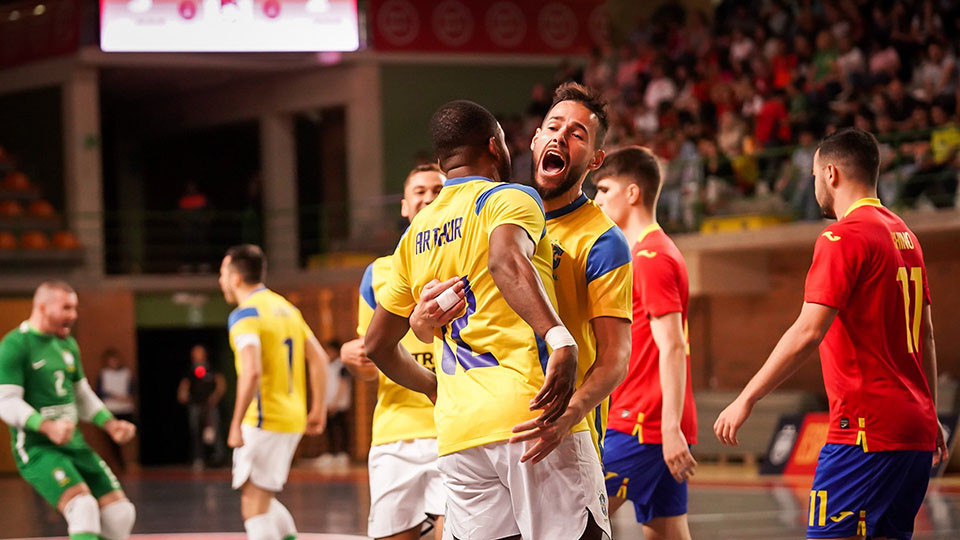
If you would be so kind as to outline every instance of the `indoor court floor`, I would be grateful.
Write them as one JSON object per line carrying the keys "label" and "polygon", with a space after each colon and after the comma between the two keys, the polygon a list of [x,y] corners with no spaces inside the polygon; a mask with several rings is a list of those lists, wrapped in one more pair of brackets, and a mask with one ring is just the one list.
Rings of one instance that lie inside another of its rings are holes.
{"label": "indoor court floor", "polygon": [[[725,540],[756,539],[796,539],[804,537],[810,478],[759,477],[744,467],[701,466],[690,490],[690,522],[693,538]],[[184,469],[150,469],[120,477],[124,488],[137,506],[138,517],[134,538],[156,540],[243,540],[238,494],[229,488],[229,470],[216,470],[197,473]],[[365,467],[355,467],[339,473],[294,469],[284,494],[280,498],[295,517],[303,540],[355,540],[364,538],[369,499]],[[16,475],[0,475],[0,538],[63,538],[67,532],[63,520]],[[933,480],[916,524],[915,540],[960,540],[960,479]],[[632,507],[624,506],[614,518],[614,538],[641,539],[643,534],[635,522]]]}

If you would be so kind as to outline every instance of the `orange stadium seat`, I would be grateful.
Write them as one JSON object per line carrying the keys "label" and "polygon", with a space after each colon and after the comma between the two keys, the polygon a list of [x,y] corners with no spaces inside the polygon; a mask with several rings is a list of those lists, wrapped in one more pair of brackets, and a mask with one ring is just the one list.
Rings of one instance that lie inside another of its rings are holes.
{"label": "orange stadium seat", "polygon": [[20,239],[21,248],[25,250],[44,250],[50,248],[50,242],[46,234],[40,231],[28,231],[23,234]]}
{"label": "orange stadium seat", "polygon": [[6,231],[0,231],[0,251],[9,251],[17,249],[18,244],[16,236],[10,232]]}
{"label": "orange stadium seat", "polygon": [[3,184],[3,188],[12,191],[28,191],[34,187],[28,177],[23,172],[15,171],[8,174],[5,178]]}
{"label": "orange stadium seat", "polygon": [[11,219],[19,217],[24,213],[23,207],[18,202],[10,200],[6,200],[4,201],[0,201],[0,218]]}
{"label": "orange stadium seat", "polygon": [[31,203],[28,208],[28,212],[30,216],[40,218],[50,218],[55,217],[57,213],[52,204],[45,200],[40,199]]}
{"label": "orange stadium seat", "polygon": [[52,238],[52,246],[57,249],[62,250],[74,250],[79,248],[80,246],[79,242],[75,234],[71,231],[61,231],[54,234]]}

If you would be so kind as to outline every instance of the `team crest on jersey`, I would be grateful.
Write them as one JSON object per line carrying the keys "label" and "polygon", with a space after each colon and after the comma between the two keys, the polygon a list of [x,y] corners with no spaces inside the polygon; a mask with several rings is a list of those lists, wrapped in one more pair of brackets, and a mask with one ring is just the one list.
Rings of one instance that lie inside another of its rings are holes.
{"label": "team crest on jersey", "polygon": [[75,368],[75,359],[71,352],[67,351],[62,351],[62,357],[68,371],[73,371]]}
{"label": "team crest on jersey", "polygon": [[556,271],[559,266],[561,262],[562,257],[565,253],[565,251],[557,240],[552,241],[553,259],[552,265],[554,272],[553,276],[556,281],[558,278]]}
{"label": "team crest on jersey", "polygon": [[55,468],[52,473],[55,481],[62,487],[66,486],[70,482],[70,478],[66,474],[64,470],[60,468]]}

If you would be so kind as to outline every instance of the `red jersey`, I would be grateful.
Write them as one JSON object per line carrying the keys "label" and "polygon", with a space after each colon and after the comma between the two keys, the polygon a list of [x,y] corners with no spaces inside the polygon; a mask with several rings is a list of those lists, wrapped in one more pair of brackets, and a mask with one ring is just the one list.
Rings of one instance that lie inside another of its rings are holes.
{"label": "red jersey", "polygon": [[843,218],[823,231],[816,244],[812,264],[806,279],[804,300],[838,309],[838,314],[819,347],[825,387],[829,399],[830,421],[827,443],[862,445],[865,451],[906,450],[934,450],[938,426],[934,405],[922,365],[922,305],[930,301],[927,278],[920,245],[916,237],[899,217],[881,205],[879,199],[863,199],[852,205]]}
{"label": "red jersey", "polygon": [[687,320],[689,297],[688,277],[685,262],[677,247],[657,224],[645,228],[633,249],[633,299],[632,348],[628,374],[623,383],[612,393],[608,427],[624,433],[638,436],[640,443],[661,444],[661,419],[662,397],[659,373],[659,350],[653,338],[650,326],[650,318],[681,312],[685,339],[687,343],[685,396],[680,428],[689,444],[696,444],[696,414],[690,378]]}

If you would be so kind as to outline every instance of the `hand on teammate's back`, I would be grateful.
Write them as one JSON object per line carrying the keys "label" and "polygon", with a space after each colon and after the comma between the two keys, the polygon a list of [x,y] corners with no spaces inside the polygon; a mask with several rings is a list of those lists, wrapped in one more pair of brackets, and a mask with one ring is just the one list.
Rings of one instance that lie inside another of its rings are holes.
{"label": "hand on teammate's back", "polygon": [[57,445],[64,445],[72,439],[75,428],[75,424],[68,420],[62,418],[57,420],[44,420],[39,427],[39,431],[45,435],[50,441]]}
{"label": "hand on teammate's back", "polygon": [[[425,285],[421,292],[419,300],[409,319],[411,328],[420,340],[432,344],[434,329],[448,324],[463,312],[466,306],[465,291],[463,280],[457,276],[442,282],[435,278]],[[456,302],[444,309],[438,297],[448,290],[452,291],[448,295],[454,296],[445,302]]]}
{"label": "hand on teammate's back", "polygon": [[662,450],[664,460],[672,476],[678,483],[682,483],[690,478],[694,475],[697,465],[696,461],[692,455],[683,433],[678,426],[672,429],[666,430],[662,433]]}
{"label": "hand on teammate's back", "polygon": [[539,425],[546,426],[554,422],[564,414],[575,389],[578,360],[578,349],[576,345],[555,349],[548,359],[544,383],[539,392],[530,402],[530,410],[543,409],[542,413],[537,420]]}
{"label": "hand on teammate's back", "polygon": [[124,444],[130,441],[136,433],[136,426],[132,423],[124,420],[113,418],[115,419],[108,420],[102,427],[116,444]]}

